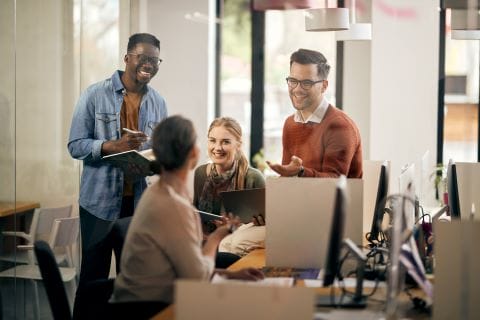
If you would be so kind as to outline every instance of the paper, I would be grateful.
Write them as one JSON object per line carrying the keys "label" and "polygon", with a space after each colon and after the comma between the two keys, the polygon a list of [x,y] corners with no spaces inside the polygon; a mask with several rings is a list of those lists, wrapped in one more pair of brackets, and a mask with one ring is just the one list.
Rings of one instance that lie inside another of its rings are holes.
{"label": "paper", "polygon": [[292,287],[294,284],[294,278],[290,277],[267,277],[261,280],[255,281],[251,281],[232,279],[228,279],[220,275],[215,274],[211,281],[212,284],[227,283],[235,283],[256,286],[265,286],[288,287]]}

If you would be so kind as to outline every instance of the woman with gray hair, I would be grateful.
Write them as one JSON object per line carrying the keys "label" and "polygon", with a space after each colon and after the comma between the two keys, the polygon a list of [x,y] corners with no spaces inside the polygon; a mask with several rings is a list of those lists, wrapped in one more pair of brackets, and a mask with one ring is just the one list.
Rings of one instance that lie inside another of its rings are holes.
{"label": "woman with gray hair", "polygon": [[132,220],[126,239],[121,258],[121,272],[115,281],[112,302],[158,301],[157,311],[173,302],[174,283],[177,278],[203,279],[209,281],[214,271],[230,278],[253,280],[263,278],[263,274],[255,269],[249,268],[234,272],[226,270],[214,270],[214,261],[219,243],[226,236],[238,225],[238,218],[224,218],[222,224],[212,233],[207,238],[202,247],[202,231],[198,214],[193,206],[187,187],[188,175],[196,166],[200,152],[196,143],[197,137],[191,121],[180,116],[173,116],[165,119],[155,128],[152,139],[153,150],[160,179],[146,190],[139,203]]}

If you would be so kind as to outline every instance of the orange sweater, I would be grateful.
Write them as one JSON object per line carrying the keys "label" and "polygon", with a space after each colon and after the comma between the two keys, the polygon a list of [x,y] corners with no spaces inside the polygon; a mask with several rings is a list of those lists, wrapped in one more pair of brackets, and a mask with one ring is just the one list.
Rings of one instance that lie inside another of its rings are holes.
{"label": "orange sweater", "polygon": [[303,176],[308,177],[337,177],[343,174],[350,178],[362,178],[362,155],[361,138],[358,129],[353,121],[342,111],[329,105],[324,117],[320,123],[299,123],[295,122],[292,115],[286,119],[283,129],[283,155],[282,164],[286,165],[291,162],[291,157],[294,155],[302,159],[305,170]]}

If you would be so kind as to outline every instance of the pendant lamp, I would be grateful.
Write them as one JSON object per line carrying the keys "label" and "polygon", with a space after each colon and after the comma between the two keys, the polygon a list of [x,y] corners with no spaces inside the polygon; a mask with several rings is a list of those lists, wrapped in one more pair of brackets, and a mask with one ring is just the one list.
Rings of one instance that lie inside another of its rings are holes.
{"label": "pendant lamp", "polygon": [[253,9],[257,11],[274,10],[302,9],[311,8],[313,5],[313,0],[253,0]]}
{"label": "pendant lamp", "polygon": [[350,26],[348,30],[342,31],[336,31],[336,41],[365,40],[371,40],[371,23],[356,23],[356,4],[355,0],[350,0]]}
{"label": "pendant lamp", "polygon": [[334,31],[345,30],[349,29],[349,13],[347,8],[328,8],[328,0],[325,0],[325,8],[307,9],[305,13],[305,25],[306,31]]}

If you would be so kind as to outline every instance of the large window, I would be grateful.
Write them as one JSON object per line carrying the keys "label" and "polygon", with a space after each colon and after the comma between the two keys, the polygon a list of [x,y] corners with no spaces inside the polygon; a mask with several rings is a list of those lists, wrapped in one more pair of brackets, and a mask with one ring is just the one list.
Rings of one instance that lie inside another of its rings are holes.
{"label": "large window", "polygon": [[243,130],[243,149],[248,158],[249,154],[251,105],[250,101],[251,85],[251,57],[252,53],[251,44],[251,25],[250,0],[225,0],[222,23],[222,37],[221,41],[222,45],[221,60],[221,87],[220,104],[221,106],[220,115],[233,117],[239,122]]}
{"label": "large window", "polygon": [[[329,78],[329,88],[327,92],[327,97],[331,103],[335,105],[335,64],[336,44],[333,32],[306,32],[304,24],[304,10],[283,10],[281,11],[266,11],[265,16],[265,48],[264,59],[265,63],[264,78],[264,140],[264,158],[276,162],[281,162],[282,146],[281,137],[284,120],[293,112],[290,101],[285,80],[289,73],[289,58],[291,53],[300,48],[316,49],[324,54],[332,67]],[[244,131],[244,152],[248,155],[251,128],[250,127],[251,112],[251,88],[252,84],[251,65],[252,50],[251,45],[251,16],[249,0],[225,0],[223,3],[221,69],[221,116],[232,116],[239,121]]]}
{"label": "large window", "polygon": [[478,40],[456,40],[451,38],[450,21],[450,10],[447,10],[446,54],[445,55],[445,99],[444,122],[444,139],[443,162],[447,163],[449,159],[459,161],[476,162],[478,150],[478,107],[479,85],[479,44]]}

